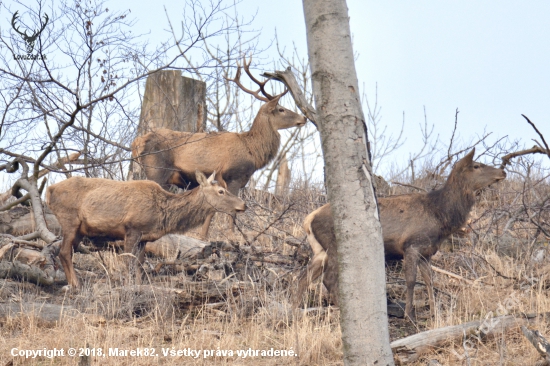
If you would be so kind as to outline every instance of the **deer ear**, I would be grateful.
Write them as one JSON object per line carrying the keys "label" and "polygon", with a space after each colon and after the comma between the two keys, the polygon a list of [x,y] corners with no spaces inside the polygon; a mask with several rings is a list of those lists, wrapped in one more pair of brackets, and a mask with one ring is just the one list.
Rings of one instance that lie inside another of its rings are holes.
{"label": "deer ear", "polygon": [[282,94],[277,96],[276,96],[270,101],[266,103],[266,107],[268,112],[271,112],[277,107],[279,100],[282,96]]}
{"label": "deer ear", "polygon": [[215,170],[207,180],[208,184],[212,184],[215,179],[216,173],[216,172]]}
{"label": "deer ear", "polygon": [[461,159],[457,162],[455,166],[458,167],[464,168],[469,166],[472,164],[474,155],[475,153],[475,148],[472,149],[472,150]]}
{"label": "deer ear", "polygon": [[475,152],[475,147],[462,159],[469,163],[472,163],[473,161],[474,156]]}
{"label": "deer ear", "polygon": [[197,170],[195,171],[197,181],[201,187],[207,187],[205,186],[211,185],[210,184],[207,179],[203,173]]}

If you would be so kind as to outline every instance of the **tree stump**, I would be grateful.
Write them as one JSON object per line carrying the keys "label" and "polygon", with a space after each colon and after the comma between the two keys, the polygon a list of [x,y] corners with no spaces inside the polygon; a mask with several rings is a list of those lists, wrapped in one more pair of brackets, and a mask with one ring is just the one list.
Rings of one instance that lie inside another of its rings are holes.
{"label": "tree stump", "polygon": [[[159,128],[165,128],[177,131],[194,132],[203,132],[205,127],[207,114],[206,107],[206,83],[182,76],[179,70],[163,70],[149,76],[146,83],[137,135],[142,135]],[[129,179],[147,179],[138,164],[131,163]]]}

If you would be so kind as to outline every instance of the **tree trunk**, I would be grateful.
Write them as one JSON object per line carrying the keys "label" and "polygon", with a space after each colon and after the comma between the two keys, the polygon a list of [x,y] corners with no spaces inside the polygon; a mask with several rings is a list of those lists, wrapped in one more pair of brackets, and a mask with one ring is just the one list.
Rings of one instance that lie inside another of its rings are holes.
{"label": "tree trunk", "polygon": [[276,183],[275,191],[275,195],[280,196],[285,195],[288,191],[291,179],[291,171],[288,166],[288,161],[284,155],[279,165],[277,178]]}
{"label": "tree trunk", "polygon": [[[205,127],[207,114],[206,109],[206,83],[182,76],[179,70],[163,70],[151,75],[147,78],[138,128],[138,136],[145,134],[157,128],[166,128],[177,131],[194,132],[202,132]],[[130,179],[142,179],[146,178],[137,163],[130,166]]]}
{"label": "tree trunk", "polygon": [[339,300],[345,365],[393,365],[393,357],[390,347],[386,304],[384,258],[384,248],[376,200],[374,195],[369,156],[367,149],[366,127],[358,93],[358,83],[355,70],[347,8],[345,0],[303,0],[312,81],[317,113],[317,124],[320,132],[324,157],[328,195],[331,205],[338,248],[339,288]]}
{"label": "tree trunk", "polygon": [[138,130],[138,135],[142,135],[153,129],[162,127],[178,131],[195,132],[199,132],[203,131],[206,120],[206,107],[205,103],[206,85],[204,82],[181,76],[181,72],[176,70],[163,70],[148,77],[146,84]]}

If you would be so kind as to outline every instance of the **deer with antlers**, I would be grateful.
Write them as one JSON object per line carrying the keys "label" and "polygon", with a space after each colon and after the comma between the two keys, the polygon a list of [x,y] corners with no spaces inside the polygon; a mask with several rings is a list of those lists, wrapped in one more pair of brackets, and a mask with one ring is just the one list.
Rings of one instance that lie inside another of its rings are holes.
{"label": "deer with antlers", "polygon": [[26,43],[26,48],[27,54],[31,54],[33,51],[35,42],[38,37],[45,28],[48,22],[49,18],[47,14],[44,14],[44,22],[41,26],[40,30],[36,31],[31,35],[27,35],[27,31],[21,32],[16,25],[16,22],[19,17],[18,14],[18,10],[13,15],[11,24],[13,28],[17,33],[21,35],[23,39]]}
{"label": "deer with antlers", "polygon": [[[240,81],[241,69],[239,64],[235,78],[231,79],[239,88],[265,103],[260,108],[249,131],[241,133],[227,132],[199,133],[180,132],[162,128],[154,130],[142,136],[137,137],[132,144],[132,156],[142,167],[147,178],[156,182],[166,189],[172,184],[182,188],[193,188],[198,184],[193,173],[197,170],[210,174],[217,171],[216,179],[232,193],[237,195],[240,188],[245,186],[254,172],[264,167],[276,156],[280,143],[280,135],[278,130],[301,126],[307,122],[306,118],[279,105],[279,100],[286,92],[273,96],[264,91],[268,79],[259,82],[249,71],[250,61],[244,60],[244,71],[260,88],[255,92],[244,87]],[[206,240],[213,213],[206,220],[201,231],[201,237]],[[231,225],[231,233],[234,234],[234,225]]]}

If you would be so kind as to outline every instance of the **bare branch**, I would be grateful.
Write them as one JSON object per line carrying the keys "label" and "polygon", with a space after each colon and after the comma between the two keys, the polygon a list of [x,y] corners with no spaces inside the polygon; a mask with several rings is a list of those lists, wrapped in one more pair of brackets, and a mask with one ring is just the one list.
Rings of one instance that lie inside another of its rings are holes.
{"label": "bare branch", "polygon": [[515,157],[527,155],[532,154],[548,154],[548,152],[544,150],[540,147],[540,146],[536,145],[532,147],[532,148],[524,150],[513,152],[506,155],[501,158],[502,162],[500,166],[502,170],[505,166],[510,164],[510,160]]}
{"label": "bare branch", "polygon": [[289,66],[285,71],[276,71],[272,73],[268,72],[264,72],[263,76],[282,82],[289,89],[294,100],[296,104],[303,114],[317,127],[316,121],[317,117],[317,112],[313,106],[308,103],[303,92]]}

